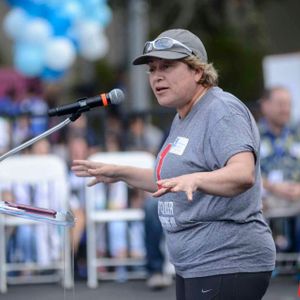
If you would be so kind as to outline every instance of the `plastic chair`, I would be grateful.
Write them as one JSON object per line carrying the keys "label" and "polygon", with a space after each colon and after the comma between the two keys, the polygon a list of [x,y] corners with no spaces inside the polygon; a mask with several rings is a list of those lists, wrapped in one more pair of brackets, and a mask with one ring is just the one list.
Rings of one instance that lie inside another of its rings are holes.
{"label": "plastic chair", "polygon": [[[117,266],[140,266],[145,264],[145,259],[123,258],[97,258],[97,248],[96,241],[97,235],[96,231],[97,224],[103,224],[114,221],[124,221],[128,222],[133,221],[140,221],[144,219],[144,213],[143,209],[135,209],[131,208],[114,210],[100,209],[95,209],[95,204],[100,193],[97,194],[97,185],[86,188],[86,203],[87,225],[87,258],[88,286],[92,288],[96,288],[98,284],[98,278],[105,279],[117,279],[114,273],[112,277],[107,274],[101,274],[96,270],[100,267]],[[155,159],[153,155],[146,152],[135,151],[133,152],[120,152],[98,153],[91,156],[89,160],[120,165],[126,165],[136,167],[153,168]],[[136,272],[138,277],[145,276],[140,273]],[[135,278],[131,271],[131,278]],[[130,279],[130,274],[126,277]]]}
{"label": "plastic chair", "polygon": [[[47,265],[41,265],[35,262],[25,263],[10,263],[7,261],[6,248],[7,243],[5,233],[7,227],[27,225],[34,226],[45,225],[41,223],[30,219],[26,219],[0,214],[0,292],[7,292],[7,283],[29,283],[52,282],[62,280],[63,287],[70,288],[73,286],[73,277],[71,267],[71,255],[70,232],[68,228],[62,229],[56,225],[50,224],[45,226],[55,226],[49,229],[58,231],[58,240],[60,240],[60,255],[58,259]],[[36,186],[50,184],[52,188],[49,191],[49,199],[48,208],[52,208],[58,211],[66,211],[68,208],[69,195],[68,174],[65,162],[58,157],[53,155],[21,155],[6,159],[6,160],[0,163],[0,180],[1,186],[12,187],[16,185],[32,185]],[[40,274],[36,277],[33,275],[26,279],[20,276],[16,276],[11,278],[6,275],[13,271],[43,271],[45,275]]]}

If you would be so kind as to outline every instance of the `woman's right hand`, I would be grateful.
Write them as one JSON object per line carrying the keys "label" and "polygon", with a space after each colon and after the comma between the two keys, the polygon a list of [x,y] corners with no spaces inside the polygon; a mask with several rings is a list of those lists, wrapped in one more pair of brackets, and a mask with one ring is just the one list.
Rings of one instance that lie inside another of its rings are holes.
{"label": "woman's right hand", "polygon": [[75,173],[76,176],[81,177],[95,177],[88,184],[88,186],[92,186],[98,183],[113,183],[119,181],[117,172],[118,168],[118,166],[117,165],[101,163],[102,162],[96,162],[84,160],[74,160],[72,166],[71,170]]}

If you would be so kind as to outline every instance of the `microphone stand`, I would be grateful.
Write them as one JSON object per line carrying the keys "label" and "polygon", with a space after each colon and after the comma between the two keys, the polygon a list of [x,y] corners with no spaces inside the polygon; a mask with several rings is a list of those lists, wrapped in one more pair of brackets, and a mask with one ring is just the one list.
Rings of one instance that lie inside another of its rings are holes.
{"label": "microphone stand", "polygon": [[1,156],[0,157],[0,162],[18,152],[24,149],[38,141],[44,138],[69,124],[70,123],[75,121],[81,116],[82,110],[78,110],[65,120],[51,128],[37,136],[14,148]]}

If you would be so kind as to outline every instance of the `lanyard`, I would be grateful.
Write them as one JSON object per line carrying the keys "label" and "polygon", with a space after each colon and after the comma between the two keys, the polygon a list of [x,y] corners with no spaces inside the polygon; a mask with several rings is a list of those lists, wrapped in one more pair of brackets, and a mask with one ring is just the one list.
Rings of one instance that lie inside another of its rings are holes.
{"label": "lanyard", "polygon": [[285,127],[279,136],[275,136],[274,134],[269,131],[267,134],[269,137],[272,145],[273,151],[274,149],[274,154],[277,158],[281,158],[286,155],[286,145],[290,132],[289,128]]}

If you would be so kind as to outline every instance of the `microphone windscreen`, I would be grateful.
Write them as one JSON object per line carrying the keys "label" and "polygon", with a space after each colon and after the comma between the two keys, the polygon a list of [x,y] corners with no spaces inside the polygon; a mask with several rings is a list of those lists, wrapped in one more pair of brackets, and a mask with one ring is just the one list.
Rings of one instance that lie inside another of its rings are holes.
{"label": "microphone windscreen", "polygon": [[125,96],[122,90],[118,89],[112,89],[114,90],[110,91],[108,95],[110,100],[111,104],[116,104],[116,105],[121,103],[125,100]]}

